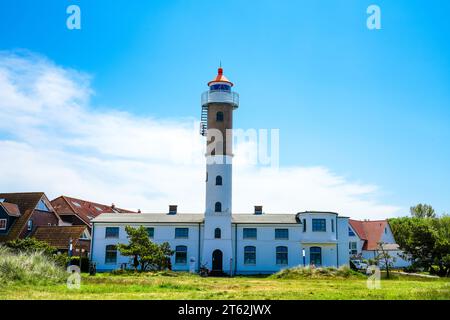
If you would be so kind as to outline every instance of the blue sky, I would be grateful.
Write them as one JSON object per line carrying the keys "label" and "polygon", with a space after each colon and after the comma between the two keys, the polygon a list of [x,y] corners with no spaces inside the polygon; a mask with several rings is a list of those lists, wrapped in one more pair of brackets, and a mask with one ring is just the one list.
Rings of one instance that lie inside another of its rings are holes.
{"label": "blue sky", "polygon": [[[198,118],[200,114],[199,97],[221,61],[228,77],[237,84],[235,88],[241,95],[241,106],[235,117],[235,126],[241,128],[280,128],[280,164],[284,167],[301,167],[321,166],[350,181],[379,186],[378,201],[406,209],[411,205],[421,202],[431,203],[440,212],[450,212],[450,22],[447,17],[450,7],[449,1],[367,1],[363,0],[305,1],[207,1],[39,0],[3,0],[0,4],[0,50],[25,49],[44,56],[58,65],[84,72],[92,76],[92,109],[100,111],[115,108],[126,111],[136,116],[178,120],[186,118]],[[72,4],[80,5],[82,15],[82,30],[69,31],[66,27],[66,7]],[[373,3],[380,6],[382,15],[382,30],[367,30],[366,25],[366,8]],[[8,132],[0,130],[0,138],[6,139]]]}

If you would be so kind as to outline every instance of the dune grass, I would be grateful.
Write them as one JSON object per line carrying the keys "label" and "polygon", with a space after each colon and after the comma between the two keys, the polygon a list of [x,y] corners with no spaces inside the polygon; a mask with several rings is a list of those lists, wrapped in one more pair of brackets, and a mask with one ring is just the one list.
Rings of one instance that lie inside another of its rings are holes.
{"label": "dune grass", "polygon": [[55,261],[41,252],[22,252],[16,253],[0,245],[0,290],[5,286],[12,286],[24,284],[29,285],[49,285],[63,283],[67,277],[66,273],[62,267],[57,265]]}
{"label": "dune grass", "polygon": [[285,278],[274,276],[264,276],[224,278],[204,278],[191,274],[166,272],[160,273],[135,274],[131,273],[117,275],[109,274],[98,274],[93,277],[86,275],[82,276],[81,288],[77,290],[69,290],[64,283],[58,284],[32,285],[22,282],[0,287],[0,299],[47,299],[51,300],[70,299],[79,300],[112,299],[150,299],[154,300],[175,299],[181,300],[234,299],[260,299],[265,300],[288,299],[292,300],[329,299],[337,300],[396,299],[437,299],[446,300],[450,299],[450,279],[430,279],[396,276],[391,280],[381,280],[381,289],[369,290],[366,285],[366,278],[355,275],[334,277],[295,277],[291,275]]}

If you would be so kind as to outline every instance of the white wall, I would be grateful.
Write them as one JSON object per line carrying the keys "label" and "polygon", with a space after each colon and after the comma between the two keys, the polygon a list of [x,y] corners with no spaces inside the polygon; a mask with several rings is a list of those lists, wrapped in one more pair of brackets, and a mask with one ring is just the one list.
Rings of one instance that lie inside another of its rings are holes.
{"label": "white wall", "polygon": [[[189,261],[190,257],[196,257],[196,261],[199,256],[199,252],[198,248],[199,244],[199,224],[180,224],[174,225],[162,224],[121,224],[95,223],[93,228],[92,243],[91,241],[92,248],[91,253],[92,257],[92,261],[96,263],[98,271],[109,271],[119,269],[122,263],[129,263],[131,258],[122,256],[118,253],[116,264],[105,264],[105,250],[107,245],[116,245],[119,243],[128,243],[127,235],[125,229],[125,225],[130,225],[134,227],[138,227],[142,225],[145,227],[154,227],[155,229],[153,242],[159,243],[168,242],[173,250],[179,245],[187,246],[188,251],[187,256],[187,263],[182,265],[175,264],[175,255],[171,257],[172,269],[176,271],[189,271]],[[119,238],[117,239],[105,238],[106,227],[119,227]],[[189,228],[189,239],[175,239],[175,228]]]}
{"label": "white wall", "polygon": [[[237,250],[237,268],[236,273],[240,274],[259,273],[273,273],[285,268],[296,266],[302,264],[302,252],[300,242],[301,238],[300,225],[275,225],[271,224],[270,226],[262,224],[258,225],[252,224],[239,224],[237,227],[237,236],[238,242],[232,244]],[[288,247],[288,265],[276,265],[276,246],[284,246]],[[244,264],[244,248],[247,246],[256,246],[256,265],[248,265]],[[243,228],[257,228],[257,239],[243,239]],[[289,229],[289,240],[275,240],[275,229]]]}

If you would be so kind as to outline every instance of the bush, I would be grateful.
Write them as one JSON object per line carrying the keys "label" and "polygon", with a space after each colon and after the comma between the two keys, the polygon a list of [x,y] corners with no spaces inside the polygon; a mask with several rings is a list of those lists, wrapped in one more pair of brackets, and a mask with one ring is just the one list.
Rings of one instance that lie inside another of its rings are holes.
{"label": "bush", "polygon": [[313,268],[309,267],[296,267],[282,270],[275,274],[270,277],[280,279],[286,279],[309,278],[339,278],[362,277],[366,277],[358,272],[352,270],[347,266],[343,266],[339,268],[331,267],[317,268]]}
{"label": "bush", "polygon": [[54,260],[41,252],[22,252],[16,253],[5,247],[0,246],[0,284],[7,284],[12,282],[17,283],[17,282],[21,283],[34,285],[41,284],[48,284],[63,283],[68,278],[64,268],[56,264]]}
{"label": "bush", "polygon": [[37,240],[34,238],[27,238],[23,239],[18,239],[7,242],[5,246],[14,252],[18,253],[21,252],[34,252],[38,251],[50,256],[56,253],[57,249],[51,246],[45,242]]}

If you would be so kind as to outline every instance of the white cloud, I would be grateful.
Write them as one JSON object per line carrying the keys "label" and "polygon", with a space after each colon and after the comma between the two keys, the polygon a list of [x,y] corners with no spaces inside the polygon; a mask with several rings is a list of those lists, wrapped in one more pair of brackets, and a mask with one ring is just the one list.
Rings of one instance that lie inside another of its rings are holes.
{"label": "white cloud", "polygon": [[[153,212],[166,212],[168,204],[178,204],[183,212],[204,212],[204,140],[198,135],[196,118],[169,120],[147,117],[139,117],[119,110],[99,111],[90,104],[91,88],[89,75],[58,66],[43,57],[29,53],[0,52],[0,152],[1,156],[0,177],[0,188],[1,192],[30,191],[45,191],[51,198],[63,194],[109,204],[113,202],[122,207]],[[395,206],[382,204],[377,201],[377,190],[375,186],[352,183],[322,167],[293,167],[274,169],[256,166],[246,162],[243,155],[252,147],[251,143],[241,143],[236,149],[233,203],[235,212],[250,212],[254,204],[264,204],[266,212],[283,213],[293,213],[303,210],[331,210],[357,218],[383,218],[396,215],[400,209]]]}

